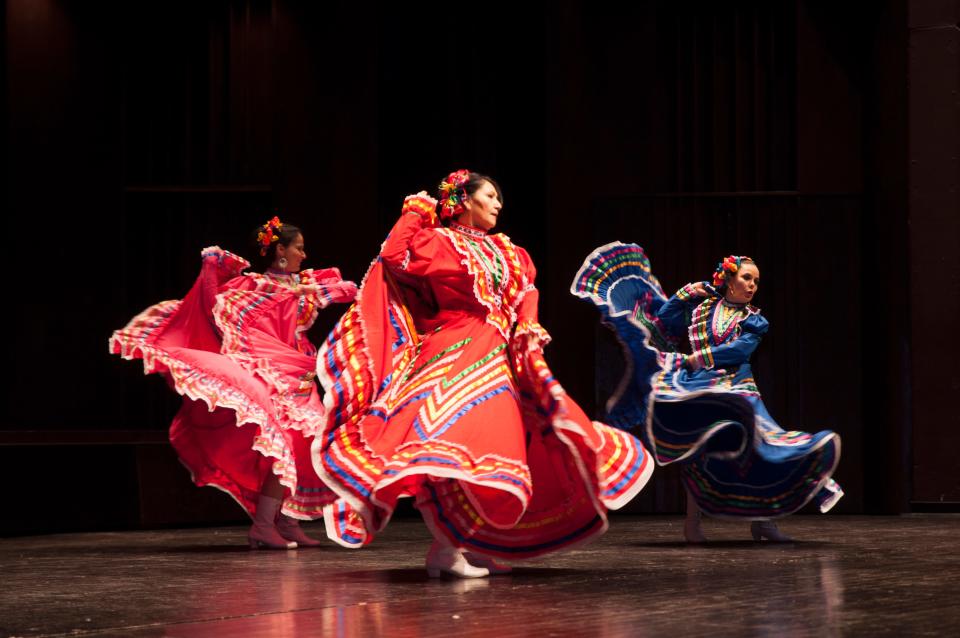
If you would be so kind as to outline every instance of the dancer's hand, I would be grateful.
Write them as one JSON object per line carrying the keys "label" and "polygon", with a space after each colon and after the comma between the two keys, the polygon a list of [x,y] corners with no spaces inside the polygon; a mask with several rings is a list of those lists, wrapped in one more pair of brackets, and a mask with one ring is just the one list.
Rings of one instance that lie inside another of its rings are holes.
{"label": "dancer's hand", "polygon": [[694,372],[698,370],[702,367],[702,362],[698,357],[691,355],[687,355],[684,360],[684,366],[687,367],[690,371]]}
{"label": "dancer's hand", "polygon": [[358,286],[352,281],[344,281],[331,287],[336,291],[332,296],[334,301],[340,303],[348,302],[354,300],[358,292]]}
{"label": "dancer's hand", "polygon": [[295,288],[297,294],[304,296],[314,294],[318,294],[322,288],[318,285],[314,284],[301,284]]}
{"label": "dancer's hand", "polygon": [[425,191],[420,191],[419,193],[407,196],[404,201],[402,210],[402,214],[411,213],[416,214],[425,220],[432,221],[435,217],[435,211],[437,204],[437,200],[432,197]]}
{"label": "dancer's hand", "polygon": [[695,282],[687,285],[693,290],[694,294],[699,297],[707,297],[709,294],[703,283],[704,282]]}

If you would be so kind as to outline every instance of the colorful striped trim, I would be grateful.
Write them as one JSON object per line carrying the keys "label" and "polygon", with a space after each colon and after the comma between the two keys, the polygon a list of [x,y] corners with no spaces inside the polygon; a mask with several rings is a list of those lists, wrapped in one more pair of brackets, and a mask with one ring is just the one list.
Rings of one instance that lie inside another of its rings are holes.
{"label": "colorful striped trim", "polygon": [[571,283],[571,293],[576,296],[589,298],[599,305],[609,305],[608,290],[610,284],[623,276],[622,271],[640,271],[644,279],[663,295],[659,281],[652,273],[649,260],[641,248],[635,244],[624,244],[620,242],[613,242],[597,248],[586,259]]}
{"label": "colorful striped trim", "polygon": [[[488,235],[482,245],[491,252],[492,258],[481,258],[477,244],[472,238],[457,232],[441,228],[436,231],[448,239],[452,247],[461,257],[461,263],[474,279],[474,295],[477,301],[487,309],[486,321],[497,329],[505,340],[509,340],[511,327],[516,321],[516,308],[531,283],[527,279],[516,248],[507,236],[502,234]],[[503,264],[504,270],[498,276],[491,266],[495,263]]]}
{"label": "colorful striped trim", "polygon": [[[819,495],[822,489],[830,490],[837,483],[831,478],[839,462],[841,448],[840,437],[834,433],[822,439],[816,447],[807,455],[790,475],[798,477],[794,482],[783,482],[767,486],[730,484],[724,489],[725,484],[703,467],[703,459],[684,466],[683,476],[685,485],[705,512],[716,517],[760,520],[779,517],[794,513]],[[843,495],[837,484],[838,495],[824,503],[828,509]]]}
{"label": "colorful striped trim", "polygon": [[176,393],[196,401],[202,401],[211,412],[220,406],[235,411],[237,428],[251,422],[259,428],[252,447],[256,451],[273,460],[273,470],[281,484],[295,491],[297,482],[296,467],[292,452],[287,446],[281,429],[264,409],[243,392],[174,357],[168,352],[154,345],[154,341],[179,308],[181,301],[167,301],[149,308],[135,317],[125,328],[114,332],[109,342],[110,352],[128,360],[139,359],[143,360],[144,374],[161,373],[169,375]]}

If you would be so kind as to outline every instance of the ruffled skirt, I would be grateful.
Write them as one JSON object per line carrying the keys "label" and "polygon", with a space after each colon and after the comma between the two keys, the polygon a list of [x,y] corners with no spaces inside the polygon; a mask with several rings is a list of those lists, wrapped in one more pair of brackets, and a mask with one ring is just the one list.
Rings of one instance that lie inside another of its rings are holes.
{"label": "ruffled skirt", "polygon": [[305,519],[321,517],[324,506],[336,498],[315,475],[310,458],[310,443],[316,428],[322,425],[324,410],[313,380],[314,371],[298,364],[303,357],[296,352],[297,365],[291,366],[281,359],[257,362],[245,357],[220,354],[220,339],[200,301],[202,283],[200,279],[183,301],[167,301],[153,306],[136,316],[126,327],[113,333],[109,343],[110,351],[126,359],[142,359],[145,373],[163,373],[171,387],[183,397],[183,404],[170,426],[170,441],[197,485],[211,485],[228,493],[253,517],[262,483],[271,472],[289,489],[281,511],[290,516]]}
{"label": "ruffled skirt", "polygon": [[641,247],[617,242],[599,248],[585,260],[571,287],[572,293],[595,304],[622,344],[627,360],[627,373],[607,405],[608,423],[639,434],[659,464],[683,463],[682,477],[687,489],[704,512],[716,516],[766,519],[793,513],[812,500],[826,513],[844,493],[832,477],[840,458],[840,436],[829,430],[812,433],[784,430],[768,413],[756,388],[749,363],[723,371],[703,369],[691,373],[682,366],[683,357],[672,350],[675,345],[660,327],[655,312],[667,300]]}
{"label": "ruffled skirt", "polygon": [[412,497],[434,534],[461,548],[510,559],[527,558],[570,547],[605,531],[608,510],[625,504],[643,487],[652,472],[653,460],[637,439],[625,432],[591,421],[554,381],[539,351],[521,354],[531,376],[518,375],[512,352],[497,330],[475,315],[452,317],[438,330],[418,336],[404,305],[380,263],[373,264],[355,305],[346,313],[321,349],[317,370],[326,391],[327,429],[312,444],[316,473],[342,498],[325,512],[328,536],[349,548],[365,545],[386,525],[400,497]]}

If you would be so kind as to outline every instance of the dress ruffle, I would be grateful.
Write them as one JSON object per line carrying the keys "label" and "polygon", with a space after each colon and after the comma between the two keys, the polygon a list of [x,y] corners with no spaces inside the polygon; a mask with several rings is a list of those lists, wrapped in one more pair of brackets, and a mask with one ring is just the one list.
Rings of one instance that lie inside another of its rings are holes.
{"label": "dress ruffle", "polygon": [[[649,260],[638,245],[615,242],[598,248],[584,261],[571,286],[571,293],[592,303],[600,310],[604,323],[614,330],[626,354],[627,372],[607,404],[608,422],[618,427],[638,432],[661,466],[682,461],[684,483],[703,511],[711,515],[763,519],[791,514],[813,499],[826,512],[843,494],[832,477],[840,458],[840,437],[827,430],[812,434],[783,430],[768,413],[757,390],[749,363],[690,371],[684,367],[685,356],[676,350],[682,341],[678,332],[664,321],[667,298],[652,272]],[[712,348],[699,349],[701,362],[713,367]],[[691,291],[681,290],[675,298],[683,302],[698,303]],[[754,323],[762,334],[767,324],[759,315]],[[756,309],[748,307],[745,315],[756,316]],[[738,338],[730,332],[725,343]],[[697,334],[706,334],[701,325]]]}
{"label": "dress ruffle", "polygon": [[[171,441],[197,485],[212,485],[230,494],[252,516],[255,512],[260,486],[271,471],[290,492],[284,501],[283,513],[300,518],[316,518],[335,496],[317,479],[309,460],[309,438],[323,424],[324,412],[315,384],[314,357],[298,350],[313,350],[297,328],[312,321],[313,312],[294,295],[261,275],[239,275],[248,262],[217,247],[204,249],[202,273],[183,301],[163,301],[138,314],[125,328],[115,331],[109,342],[110,351],[126,359],[142,359],[145,374],[162,373],[185,402],[171,425]],[[257,322],[255,308],[264,309],[269,303],[291,304],[277,321]],[[283,342],[288,335],[307,344],[296,349]],[[307,322],[296,323],[306,315]]]}
{"label": "dress ruffle", "polygon": [[[442,306],[437,313],[444,321],[421,326],[405,302],[407,293],[378,258],[371,267],[356,301],[321,347],[317,372],[326,392],[327,428],[312,444],[316,472],[341,498],[324,512],[329,537],[348,547],[362,546],[387,524],[400,497],[413,497],[432,532],[458,547],[504,558],[529,558],[575,545],[607,529],[606,509],[622,506],[645,485],[654,464],[638,440],[626,433],[589,420],[555,381],[541,354],[549,336],[520,303],[536,304],[536,295],[526,290],[527,278],[512,274],[517,282],[500,280],[480,269],[466,247],[449,248],[449,230],[415,241],[412,256],[397,250],[397,270],[429,266],[448,291],[459,281],[458,294],[466,308],[484,308],[458,314]],[[507,263],[494,274],[514,272],[520,252],[505,240],[493,239]],[[488,303],[479,304],[473,296],[482,295]],[[440,251],[427,260],[428,248]],[[473,259],[469,270],[461,261]],[[443,304],[454,303],[448,294]]]}

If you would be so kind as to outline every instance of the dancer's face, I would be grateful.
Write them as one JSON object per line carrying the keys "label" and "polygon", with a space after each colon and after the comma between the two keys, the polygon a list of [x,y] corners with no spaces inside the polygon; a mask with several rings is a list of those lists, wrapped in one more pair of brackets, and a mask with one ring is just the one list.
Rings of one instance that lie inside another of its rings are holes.
{"label": "dancer's face", "polygon": [[751,262],[743,262],[738,271],[727,283],[727,290],[725,296],[729,302],[741,304],[750,302],[756,293],[759,285],[760,275],[759,270],[755,264]]}
{"label": "dancer's face", "polygon": [[459,221],[487,232],[495,226],[502,206],[496,189],[492,183],[485,181],[472,195],[467,197],[464,203],[465,212],[460,217]]}
{"label": "dancer's face", "polygon": [[277,269],[280,269],[278,263],[281,257],[285,257],[287,261],[287,266],[283,269],[287,272],[299,272],[301,269],[301,264],[307,257],[304,246],[305,246],[302,234],[298,233],[296,237],[288,246],[278,245],[276,251],[277,259],[273,266]]}

